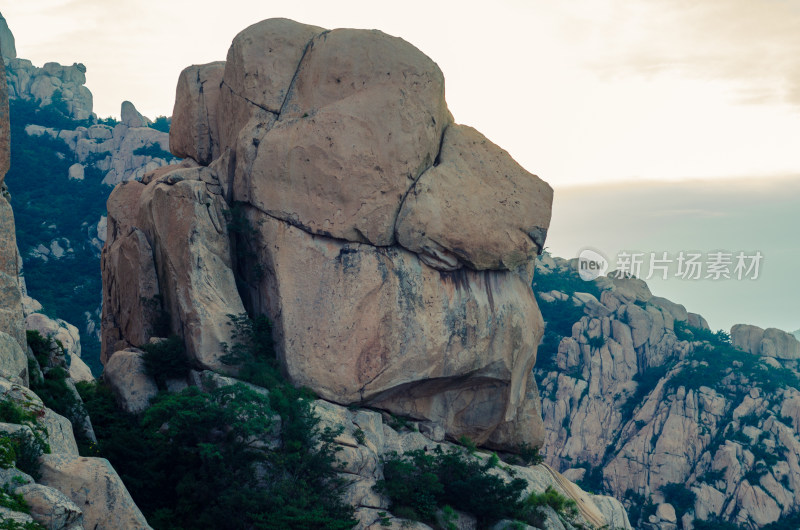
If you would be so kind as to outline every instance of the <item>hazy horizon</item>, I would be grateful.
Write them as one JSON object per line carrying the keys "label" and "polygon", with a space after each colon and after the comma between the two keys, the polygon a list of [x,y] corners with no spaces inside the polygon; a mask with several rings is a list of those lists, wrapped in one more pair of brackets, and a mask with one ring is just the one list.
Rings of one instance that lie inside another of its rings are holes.
{"label": "hazy horizon", "polygon": [[556,189],[553,208],[553,218],[546,245],[555,256],[575,258],[580,250],[587,247],[599,250],[613,263],[619,251],[667,254],[670,259],[681,251],[748,253],[759,251],[763,256],[757,280],[686,280],[669,276],[666,281],[656,277],[646,280],[654,294],[668,298],[706,317],[713,329],[728,329],[737,322],[794,331],[800,328],[800,308],[795,300],[800,290],[800,251],[791,230],[800,227],[800,174],[781,178],[725,181],[691,180],[670,183],[632,182]]}

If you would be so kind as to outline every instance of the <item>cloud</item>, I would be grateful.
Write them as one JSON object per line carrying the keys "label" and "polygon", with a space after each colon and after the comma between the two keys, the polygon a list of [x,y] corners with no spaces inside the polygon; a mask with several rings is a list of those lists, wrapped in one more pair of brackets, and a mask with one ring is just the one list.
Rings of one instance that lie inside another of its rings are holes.
{"label": "cloud", "polygon": [[800,3],[787,0],[705,0],[701,2],[682,0],[658,0],[642,3],[609,0],[605,5],[604,16],[595,22],[574,14],[569,18],[575,27],[573,33],[582,46],[596,48],[589,61],[591,68],[600,76],[611,78],[630,76],[649,77],[666,74],[675,74],[701,80],[724,80],[730,82],[740,102],[755,104],[787,103],[800,106],[800,30]]}

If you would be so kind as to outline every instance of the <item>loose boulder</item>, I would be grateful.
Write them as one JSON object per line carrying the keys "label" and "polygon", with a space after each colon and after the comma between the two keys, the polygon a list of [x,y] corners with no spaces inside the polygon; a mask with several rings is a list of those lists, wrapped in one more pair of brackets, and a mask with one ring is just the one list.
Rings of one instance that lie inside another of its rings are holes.
{"label": "loose boulder", "polygon": [[40,483],[60,491],[68,497],[83,513],[83,523],[85,528],[123,528],[133,530],[151,530],[149,526],[116,472],[106,460],[101,458],[91,458],[66,455],[46,454],[41,457],[41,476]]}

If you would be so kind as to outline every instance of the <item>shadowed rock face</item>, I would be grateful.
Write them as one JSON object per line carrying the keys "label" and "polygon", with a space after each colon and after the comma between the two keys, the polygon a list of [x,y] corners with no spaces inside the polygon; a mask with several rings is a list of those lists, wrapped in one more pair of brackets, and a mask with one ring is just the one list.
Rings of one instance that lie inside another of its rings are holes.
{"label": "shadowed rock face", "polygon": [[273,18],[248,27],[234,39],[226,62],[188,67],[179,78],[170,141],[174,154],[188,157],[181,170],[163,169],[139,182],[118,186],[109,200],[108,234],[103,256],[104,286],[104,360],[119,350],[149,341],[157,315],[135,307],[145,295],[162,301],[173,331],[181,334],[197,365],[220,370],[221,343],[231,341],[227,314],[266,314],[273,321],[277,352],[288,377],[333,402],[366,404],[419,419],[440,422],[450,437],[466,435],[479,443],[503,448],[540,443],[543,435],[537,390],[531,372],[542,331],[541,316],[531,291],[532,259],[541,251],[549,224],[553,189],[472,128],[455,125],[444,101],[444,77],[436,64],[409,43],[374,30],[328,30]]}
{"label": "shadowed rock face", "polygon": [[[27,383],[27,360],[24,350],[27,346],[22,308],[22,300],[19,282],[19,265],[20,261],[18,256],[13,212],[6,196],[6,188],[3,182],[10,165],[10,139],[8,94],[4,64],[0,59],[0,340],[2,356],[0,363],[0,375]],[[0,39],[0,46],[9,46],[5,39]],[[0,20],[0,26],[4,26],[5,20]],[[11,43],[13,52],[13,37]]]}

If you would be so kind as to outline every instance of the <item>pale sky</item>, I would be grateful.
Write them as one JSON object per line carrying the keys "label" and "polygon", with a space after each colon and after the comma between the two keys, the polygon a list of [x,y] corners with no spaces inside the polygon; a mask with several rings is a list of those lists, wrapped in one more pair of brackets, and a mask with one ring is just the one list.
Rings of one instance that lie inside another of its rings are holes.
{"label": "pale sky", "polygon": [[47,61],[84,63],[98,116],[118,115],[122,100],[131,100],[146,116],[171,115],[177,76],[186,65],[224,59],[234,34],[261,19],[281,16],[325,27],[375,28],[406,39],[434,59],[445,73],[448,104],[458,122],[472,125],[510,152],[522,165],[557,187],[622,180],[653,180],[800,175],[800,0],[571,0],[565,3],[546,0],[498,0],[490,2],[415,0],[396,2],[331,0],[287,1],[115,0],[0,0],[0,8],[15,36],[18,55],[41,65]]}

